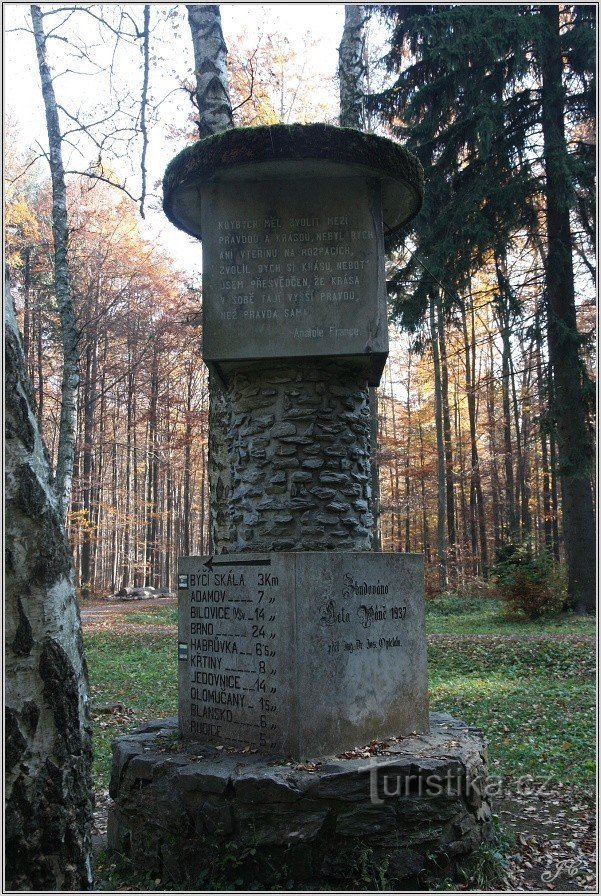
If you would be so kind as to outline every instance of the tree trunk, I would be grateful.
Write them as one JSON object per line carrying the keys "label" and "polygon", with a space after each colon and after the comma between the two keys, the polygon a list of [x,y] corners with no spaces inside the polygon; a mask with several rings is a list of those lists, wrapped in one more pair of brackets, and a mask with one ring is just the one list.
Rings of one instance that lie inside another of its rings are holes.
{"label": "tree trunk", "polygon": [[75,597],[73,567],[63,528],[63,515],[52,487],[48,458],[33,411],[33,399],[10,294],[6,292],[5,385],[6,556],[5,575],[5,853],[6,886],[10,890],[86,890],[92,887],[91,852],[92,793],[91,788],[91,730],[89,718],[87,672],[83,650],[79,613]]}
{"label": "tree trunk", "polygon": [[448,370],[444,313],[439,294],[438,301],[438,338],[440,354],[441,384],[442,411],[445,454],[446,492],[446,511],[448,546],[448,571],[450,584],[454,586],[456,578],[456,543],[457,539],[455,518],[453,456],[448,395]]}
{"label": "tree trunk", "polygon": [[[133,406],[135,382],[134,375],[131,365],[131,351],[128,345],[128,355],[129,371],[127,379],[127,410],[126,453],[125,486],[125,518],[123,542],[123,552],[120,588],[128,587],[131,574],[130,565],[133,523],[132,500],[132,485],[131,481],[132,465],[132,436],[134,431],[135,419]],[[134,470],[136,466],[134,458]]]}
{"label": "tree trunk", "polygon": [[347,4],[345,8],[345,22],[339,50],[340,117],[340,126],[365,130],[364,102],[366,69],[365,60],[365,30],[366,14],[364,6]]}
{"label": "tree trunk", "polygon": [[[198,122],[199,136],[203,138],[233,127],[233,120],[227,70],[227,48],[222,34],[220,13],[218,5],[201,5],[189,4],[187,8],[194,53],[197,86],[196,95],[199,117]],[[227,456],[227,410],[222,391],[214,376],[209,374],[209,403],[210,431],[208,461],[209,475],[210,526],[209,551],[221,552],[221,544],[227,544],[229,536],[227,521],[231,486]]]}
{"label": "tree trunk", "polygon": [[510,542],[517,537],[517,520],[513,466],[513,454],[511,432],[510,377],[510,358],[511,354],[510,337],[510,313],[509,306],[510,296],[508,279],[506,273],[506,258],[495,253],[495,263],[499,293],[499,301],[496,311],[502,343],[502,394],[504,459],[506,498],[507,535]]}
{"label": "tree trunk", "polygon": [[411,491],[410,487],[411,481],[410,475],[411,465],[411,460],[410,456],[411,448],[411,364],[412,357],[409,351],[407,362],[407,399],[406,403],[407,423],[407,432],[405,454],[406,454],[405,463],[405,544],[404,549],[406,553],[410,553],[410,529]]}
{"label": "tree trunk", "polygon": [[429,564],[431,559],[430,553],[429,532],[427,512],[427,505],[425,484],[426,478],[424,467],[424,449],[423,430],[421,422],[418,417],[418,429],[420,448],[420,481],[422,505],[422,544],[426,562]]}
{"label": "tree trunk", "polygon": [[158,394],[158,352],[155,344],[151,368],[150,401],[148,417],[147,474],[146,517],[145,584],[154,587],[158,587],[157,574],[158,521],[158,421],[157,416]]}
{"label": "tree trunk", "polygon": [[522,420],[519,461],[521,505],[521,526],[522,538],[526,540],[530,539],[532,534],[532,520],[530,508],[531,487],[530,478],[530,461],[529,450],[531,419],[530,404],[530,368],[532,364],[532,346],[529,351],[523,353],[523,371],[521,394],[521,412]]}
{"label": "tree trunk", "polygon": [[[392,428],[392,437],[389,443],[391,447],[394,471],[394,477],[391,469],[391,538],[393,550],[402,550],[402,531],[400,507],[400,486],[398,447],[397,425],[396,414],[396,401],[394,395],[394,390],[392,374],[392,366],[389,360],[388,366],[390,390],[390,401]],[[395,540],[395,531],[396,533],[396,543]]]}
{"label": "tree trunk", "polygon": [[196,80],[196,97],[199,115],[198,126],[200,139],[233,127],[233,120],[229,89],[227,66],[227,49],[222,32],[219,5],[187,4],[189,23],[193,44]]}
{"label": "tree trunk", "polygon": [[93,530],[92,507],[92,480],[94,469],[94,420],[97,386],[96,380],[98,363],[97,358],[97,340],[93,337],[86,347],[86,378],[84,391],[83,414],[84,419],[83,434],[83,457],[82,508],[83,512],[80,578],[80,584],[84,598],[89,595],[91,584],[91,555]]}
{"label": "tree trunk", "polygon": [[596,549],[595,523],[591,487],[591,475],[594,464],[594,451],[582,388],[582,372],[576,316],[570,223],[570,204],[572,193],[564,125],[565,112],[559,15],[559,6],[542,6],[539,10],[543,28],[539,50],[542,78],[542,121],[546,180],[548,252],[546,262],[546,280],[549,315],[548,337],[555,396],[554,413],[557,424],[558,449],[562,496],[563,527],[568,573],[568,594],[579,613],[594,613],[596,609],[595,565]]}
{"label": "tree trunk", "polygon": [[489,349],[490,365],[488,378],[487,399],[487,407],[489,438],[489,447],[491,462],[491,495],[494,543],[495,550],[499,549],[501,542],[500,491],[499,474],[497,460],[496,433],[495,406],[495,388],[496,382],[494,374],[493,355],[493,337],[489,335]]}
{"label": "tree trunk", "polygon": [[[340,91],[340,126],[362,130],[366,128],[364,101],[366,89],[365,38],[366,11],[364,6],[348,4],[345,8],[345,22],[339,50],[339,63],[338,67]],[[380,493],[378,447],[378,400],[376,387],[370,387],[369,392],[370,414],[370,442],[371,494],[370,509],[374,520],[372,536],[373,551],[380,551],[382,543],[380,527]]]}
{"label": "tree trunk", "polygon": [[36,313],[37,325],[37,376],[36,415],[41,432],[42,432],[44,407],[44,393],[43,344],[42,321],[42,313],[39,301]]}
{"label": "tree trunk", "polygon": [[462,560],[460,567],[462,578],[466,577],[468,557],[470,553],[470,541],[467,502],[465,492],[465,485],[466,473],[463,446],[463,439],[461,421],[461,413],[459,405],[459,391],[457,382],[455,382],[454,407],[454,411],[455,433],[460,474],[459,479],[459,488],[462,528]]}
{"label": "tree trunk", "polygon": [[436,295],[430,294],[430,325],[433,356],[435,395],[435,413],[437,452],[438,486],[437,493],[437,546],[438,552],[439,586],[441,592],[445,592],[447,585],[446,547],[445,541],[446,461],[444,451],[444,442],[442,412],[442,396],[437,324],[435,315]]}
{"label": "tree trunk", "polygon": [[63,370],[61,390],[61,409],[59,439],[54,487],[58,496],[60,511],[64,520],[70,506],[76,433],[79,378],[79,357],[78,336],[68,265],[68,238],[67,197],[62,154],[62,142],[56,101],[52,79],[46,57],[46,38],[43,28],[43,18],[40,6],[32,5],[31,10],[36,49],[44,103],[49,147],[49,162],[51,174],[53,196],[52,209],[52,224],[54,243],[54,269],[56,298],[61,327],[63,354]]}
{"label": "tree trunk", "polygon": [[[467,320],[465,306],[462,307],[462,319],[465,350],[466,386],[470,436],[471,471],[470,488],[470,525],[471,531],[474,573],[477,574],[479,562],[481,575],[486,579],[488,574],[488,556],[485,517],[477,441],[475,362],[476,341],[475,336],[475,312],[473,299],[470,295],[470,332],[468,336]],[[479,536],[480,551],[478,553],[478,543],[477,532]]]}
{"label": "tree trunk", "polygon": [[542,334],[540,309],[537,305],[535,321],[536,369],[537,379],[539,434],[541,445],[542,489],[542,507],[544,542],[546,549],[550,554],[554,551],[551,500],[551,487],[550,480],[548,440],[548,425],[545,412],[545,398],[549,397],[543,373],[542,354]]}

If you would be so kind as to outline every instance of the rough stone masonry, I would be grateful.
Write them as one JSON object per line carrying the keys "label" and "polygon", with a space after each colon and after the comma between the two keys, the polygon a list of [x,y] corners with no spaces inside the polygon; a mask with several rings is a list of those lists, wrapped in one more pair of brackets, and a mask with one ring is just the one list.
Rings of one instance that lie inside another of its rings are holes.
{"label": "rough stone masonry", "polygon": [[229,540],[222,548],[228,551],[321,551],[326,550],[365,551],[370,549],[373,519],[370,512],[369,437],[369,411],[367,382],[364,375],[348,362],[317,360],[310,363],[269,365],[266,370],[249,367],[233,372],[226,388],[229,409],[227,440],[232,469]]}

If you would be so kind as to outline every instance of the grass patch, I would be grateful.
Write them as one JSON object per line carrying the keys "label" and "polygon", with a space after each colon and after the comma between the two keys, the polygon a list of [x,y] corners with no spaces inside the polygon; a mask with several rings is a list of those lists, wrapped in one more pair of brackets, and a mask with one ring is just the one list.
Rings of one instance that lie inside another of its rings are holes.
{"label": "grass patch", "polygon": [[485,598],[462,598],[450,594],[426,600],[426,628],[428,633],[437,634],[585,634],[596,635],[595,619],[568,613],[535,621],[528,621],[525,617],[517,615],[510,619],[507,615],[507,606],[502,600]]}
{"label": "grass patch", "polygon": [[177,606],[164,606],[149,608],[145,607],[138,610],[129,610],[121,614],[124,620],[131,623],[142,624],[165,625],[177,625],[178,617],[178,610]]}
{"label": "grass patch", "polygon": [[540,781],[550,778],[552,782],[588,786],[593,785],[595,778],[595,665],[594,646],[587,641],[563,642],[549,639],[517,641],[491,638],[471,642],[467,640],[450,645],[440,642],[430,643],[428,649],[431,710],[445,710],[482,729],[489,743],[490,773],[517,777],[528,774]]}
{"label": "grass patch", "polygon": [[117,702],[123,705],[124,713],[94,716],[94,760],[93,773],[96,786],[107,787],[110,774],[111,754],[110,744],[115,737],[137,727],[144,720],[177,714],[177,645],[173,636],[164,634],[136,634],[84,633],[84,641],[89,671],[92,705],[107,702]]}
{"label": "grass patch", "polygon": [[[431,642],[428,649],[431,710],[445,710],[482,729],[489,743],[490,773],[517,777],[528,774],[541,781],[549,777],[553,782],[591,787],[595,774],[595,646],[588,639],[564,641],[547,638],[520,640],[503,638],[507,634],[589,634],[595,631],[593,621],[574,617],[524,624],[502,618],[503,603],[492,599],[443,597],[427,601],[427,630],[432,633],[489,635],[484,638]],[[93,704],[117,702],[123,704],[123,713],[99,714],[94,718],[94,775],[97,786],[106,788],[110,772],[111,740],[147,720],[177,714],[177,677],[176,638],[168,633],[122,634],[103,631],[84,634]],[[127,612],[132,621],[171,625],[176,623],[177,609],[173,605]]]}

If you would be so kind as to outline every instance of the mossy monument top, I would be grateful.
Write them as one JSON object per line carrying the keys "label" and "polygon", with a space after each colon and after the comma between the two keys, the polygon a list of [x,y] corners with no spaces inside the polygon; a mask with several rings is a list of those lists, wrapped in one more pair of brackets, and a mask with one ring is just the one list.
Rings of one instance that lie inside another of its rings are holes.
{"label": "mossy monument top", "polygon": [[261,360],[326,357],[344,359],[363,368],[371,385],[378,384],[388,351],[384,252],[398,244],[405,226],[420,209],[423,195],[423,173],[418,161],[398,144],[372,134],[321,124],[292,124],[227,130],[188,147],[170,162],[164,178],[164,211],[177,227],[203,241],[203,358],[225,380],[239,365]]}

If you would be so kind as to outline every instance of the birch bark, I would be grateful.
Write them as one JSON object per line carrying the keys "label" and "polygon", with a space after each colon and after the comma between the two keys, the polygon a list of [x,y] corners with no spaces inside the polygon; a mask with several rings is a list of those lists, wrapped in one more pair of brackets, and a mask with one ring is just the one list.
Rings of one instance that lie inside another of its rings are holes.
{"label": "birch bark", "polygon": [[[227,68],[227,49],[222,33],[219,5],[189,5],[187,7],[194,54],[199,135],[201,139],[233,127],[233,120]],[[209,440],[208,469],[210,510],[209,541],[209,551],[220,553],[222,544],[227,544],[229,537],[229,516],[227,512],[231,487],[231,474],[226,439],[228,408],[220,386],[215,376],[209,375]]]}
{"label": "birch bark", "polygon": [[8,890],[86,890],[92,888],[91,849],[92,788],[91,781],[91,730],[89,716],[87,672],[83,650],[79,612],[75,596],[73,567],[64,532],[58,499],[52,488],[48,454],[43,444],[33,409],[33,392],[25,371],[25,362],[11,297],[7,287],[5,333],[5,469],[6,473],[5,650],[5,839],[6,883]]}
{"label": "birch bark", "polygon": [[51,73],[46,54],[46,38],[43,25],[43,17],[40,6],[30,5],[36,50],[44,104],[49,147],[49,163],[51,175],[53,197],[52,208],[52,224],[54,243],[55,292],[61,328],[63,355],[63,369],[61,389],[61,408],[57,459],[54,488],[58,496],[60,513],[64,523],[71,501],[77,420],[77,410],[80,373],[78,334],[68,266],[68,236],[67,195],[62,154],[62,141],[56,100]]}

